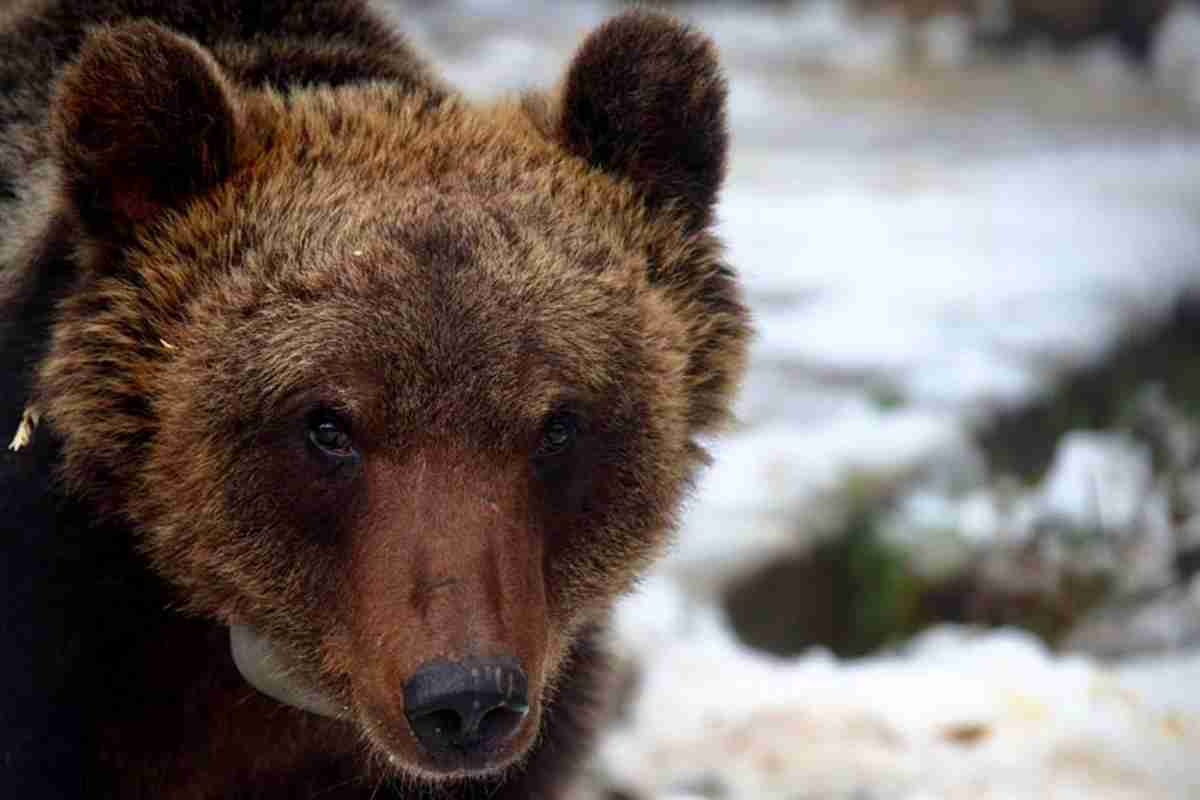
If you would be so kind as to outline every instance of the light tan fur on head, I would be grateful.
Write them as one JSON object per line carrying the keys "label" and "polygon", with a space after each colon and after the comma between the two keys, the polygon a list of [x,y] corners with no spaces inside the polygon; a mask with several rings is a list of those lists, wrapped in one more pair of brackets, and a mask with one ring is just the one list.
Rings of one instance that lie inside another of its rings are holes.
{"label": "light tan fur on head", "polygon": [[28,405],[23,411],[20,422],[8,447],[10,451],[16,452],[28,446],[32,440],[40,419],[40,413],[34,405]]}

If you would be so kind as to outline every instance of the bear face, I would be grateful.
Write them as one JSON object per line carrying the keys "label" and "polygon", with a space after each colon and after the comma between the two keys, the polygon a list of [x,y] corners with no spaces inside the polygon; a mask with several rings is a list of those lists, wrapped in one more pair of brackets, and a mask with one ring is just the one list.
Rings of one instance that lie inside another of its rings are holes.
{"label": "bear face", "polygon": [[[236,84],[206,47],[148,21],[96,29],[58,83],[50,115],[62,206],[78,228],[78,282],[60,306],[33,400],[62,439],[64,482],[101,514],[130,524],[144,553],[190,613],[231,626],[234,655],[249,680],[283,701],[346,721],[399,773],[437,781],[494,772],[519,761],[535,740],[577,634],[597,620],[665,545],[680,501],[703,457],[695,437],[720,425],[744,362],[747,316],[709,226],[725,160],[724,88],[708,41],[664,17],[635,11],[613,20],[584,42],[558,90],[483,108],[437,88],[385,82],[276,91]],[[492,705],[477,714],[454,703],[485,696]]]}

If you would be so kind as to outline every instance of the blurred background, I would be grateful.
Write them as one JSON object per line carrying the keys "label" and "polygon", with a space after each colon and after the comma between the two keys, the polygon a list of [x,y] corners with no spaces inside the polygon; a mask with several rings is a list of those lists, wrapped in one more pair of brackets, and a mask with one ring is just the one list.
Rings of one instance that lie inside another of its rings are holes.
{"label": "blurred background", "polygon": [[[719,217],[730,260],[743,276],[758,332],[734,432],[711,445],[716,460],[689,505],[674,551],[618,613],[612,634],[621,669],[598,755],[578,789],[578,800],[954,800],[972,798],[1200,798],[1200,3],[1175,0],[782,0],[672,4],[670,8],[716,38],[730,78],[734,150]],[[387,8],[451,80],[478,98],[554,83],[581,37],[620,3],[392,2]]]}

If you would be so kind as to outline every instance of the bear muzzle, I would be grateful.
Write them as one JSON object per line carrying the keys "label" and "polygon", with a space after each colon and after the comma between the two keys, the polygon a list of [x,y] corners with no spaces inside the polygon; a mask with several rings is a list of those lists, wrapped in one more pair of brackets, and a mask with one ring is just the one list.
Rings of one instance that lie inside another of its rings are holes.
{"label": "bear muzzle", "polygon": [[301,668],[284,641],[275,642],[244,623],[231,626],[231,650],[242,676],[259,691],[287,705],[351,723],[396,769],[432,780],[498,772],[522,759],[536,740],[540,726],[542,693],[559,660],[551,643],[555,629],[547,600],[545,531],[530,502],[529,469],[523,462],[489,463],[476,452],[445,448],[414,450],[407,459],[366,461],[363,467],[364,500],[347,537],[342,579],[352,590],[337,595],[330,676],[345,692],[324,689],[317,676]]}
{"label": "bear muzzle", "polygon": [[[420,744],[423,766],[436,772],[486,772],[506,765],[518,749],[512,746],[529,714],[530,706],[528,679],[516,658],[506,656],[490,658],[469,658],[458,661],[434,659],[421,666],[403,686],[404,716],[408,725],[407,735]],[[283,651],[248,625],[236,624],[230,627],[231,654],[238,670],[248,683],[260,692],[288,706],[329,718],[351,718],[353,711],[305,683]],[[394,755],[390,759],[394,765],[400,762]]]}

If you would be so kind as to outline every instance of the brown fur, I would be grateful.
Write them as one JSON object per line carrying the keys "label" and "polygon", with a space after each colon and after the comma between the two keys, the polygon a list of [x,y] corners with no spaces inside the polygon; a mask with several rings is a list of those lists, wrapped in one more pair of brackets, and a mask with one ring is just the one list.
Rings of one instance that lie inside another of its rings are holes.
{"label": "brown fur", "polygon": [[[694,437],[720,427],[743,365],[747,324],[733,276],[708,228],[725,163],[724,87],[708,40],[661,16],[632,11],[603,26],[584,43],[558,92],[478,107],[446,91],[398,44],[368,56],[350,39],[310,49],[294,33],[265,43],[190,39],[187,13],[163,12],[157,23],[105,17],[58,79],[48,115],[59,217],[74,225],[74,282],[56,311],[32,396],[62,445],[61,477],[102,518],[122,521],[180,606],[202,621],[250,624],[287,649],[308,682],[349,710],[347,721],[317,720],[277,705],[238,683],[216,632],[182,619],[162,623],[167,650],[151,642],[129,654],[123,675],[184,674],[158,692],[205,697],[203,722],[181,739],[152,742],[176,710],[145,708],[105,722],[105,763],[126,776],[122,797],[229,797],[228,785],[278,785],[282,773],[307,790],[344,778],[351,797],[378,774],[445,780],[406,730],[401,686],[424,661],[514,655],[529,673],[531,712],[500,762],[518,762],[543,731],[538,754],[509,792],[554,792],[571,757],[545,756],[566,745],[552,719],[574,727],[591,684],[570,666],[589,646],[592,627],[665,545],[677,507],[703,457]],[[360,460],[335,469],[312,454],[305,426],[318,407],[346,419]],[[576,446],[561,458],[539,457],[543,425],[566,408],[580,421]],[[364,21],[348,28],[393,41]]]}

